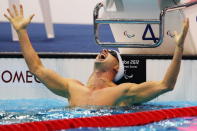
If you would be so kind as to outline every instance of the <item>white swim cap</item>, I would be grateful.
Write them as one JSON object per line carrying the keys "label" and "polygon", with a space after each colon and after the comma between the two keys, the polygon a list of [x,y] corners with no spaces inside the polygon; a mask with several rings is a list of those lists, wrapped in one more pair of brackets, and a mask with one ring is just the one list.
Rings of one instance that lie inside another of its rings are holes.
{"label": "white swim cap", "polygon": [[119,53],[120,52],[115,51],[117,50],[111,50],[114,51],[116,53],[119,63],[119,68],[115,77],[114,78],[114,82],[117,82],[118,81],[123,77],[124,73],[124,65],[121,57]]}

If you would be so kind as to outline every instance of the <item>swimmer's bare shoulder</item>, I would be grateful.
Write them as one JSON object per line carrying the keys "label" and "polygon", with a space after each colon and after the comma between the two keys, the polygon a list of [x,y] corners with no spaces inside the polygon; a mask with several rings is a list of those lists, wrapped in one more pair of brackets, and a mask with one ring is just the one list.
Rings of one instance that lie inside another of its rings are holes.
{"label": "swimmer's bare shoulder", "polygon": [[121,84],[118,86],[116,86],[124,89],[124,93],[122,97],[118,100],[116,104],[121,105],[127,105],[138,104],[149,101],[150,100],[167,91],[167,89],[163,83],[161,82],[163,81],[148,81],[150,82],[145,82],[140,84],[130,83],[125,83]]}
{"label": "swimmer's bare shoulder", "polygon": [[75,79],[65,78],[65,80],[66,80],[68,84],[67,85],[68,87],[64,89],[67,89],[70,95],[80,93],[84,91],[87,91],[88,89],[89,88],[85,87],[85,85],[81,82],[80,81]]}
{"label": "swimmer's bare shoulder", "polygon": [[70,96],[70,92],[74,89],[72,88],[77,87],[83,86],[83,84],[77,80],[69,78],[65,78],[58,74],[54,71],[43,66],[39,66],[40,67],[36,68],[36,71],[30,71],[48,88],[48,89],[57,95],[67,98],[71,97]]}

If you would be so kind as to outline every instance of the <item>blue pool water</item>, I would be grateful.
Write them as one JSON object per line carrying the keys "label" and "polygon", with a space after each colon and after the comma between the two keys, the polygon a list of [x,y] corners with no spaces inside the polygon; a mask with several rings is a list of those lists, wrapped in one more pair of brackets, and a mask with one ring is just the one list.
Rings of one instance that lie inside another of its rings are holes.
{"label": "blue pool water", "polygon": [[[85,107],[75,107],[71,108],[67,107],[67,103],[63,100],[49,99],[34,99],[30,100],[0,100],[0,124],[5,124],[18,123],[36,121],[49,120],[53,120],[65,118],[76,118],[81,117],[98,116],[118,114],[144,111],[162,109],[166,109],[182,107],[197,106],[197,102],[151,102],[140,105],[131,106],[127,107],[97,107],[93,106]],[[181,128],[186,128],[188,129],[192,127],[197,126],[197,117],[186,117],[184,118],[178,118],[165,120],[158,122],[153,123],[142,126],[126,127],[101,128],[86,128],[70,129],[70,131],[80,130],[84,130],[84,131],[88,130],[109,131],[115,131],[119,130],[124,131],[137,130],[145,131],[168,130],[172,131],[173,130],[178,130]]]}

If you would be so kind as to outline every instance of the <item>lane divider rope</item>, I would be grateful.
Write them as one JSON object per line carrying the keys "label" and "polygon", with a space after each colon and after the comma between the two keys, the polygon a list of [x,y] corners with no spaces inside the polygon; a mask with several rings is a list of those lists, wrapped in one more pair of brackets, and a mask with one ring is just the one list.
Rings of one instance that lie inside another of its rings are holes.
{"label": "lane divider rope", "polygon": [[182,108],[166,109],[147,111],[134,113],[121,114],[105,116],[98,116],[82,118],[78,118],[66,119],[56,120],[40,121],[23,123],[15,124],[4,125],[0,125],[0,131],[54,131],[58,130],[75,128],[84,127],[112,127],[131,126],[135,126],[142,125],[167,119],[180,117],[184,117],[197,116],[197,106],[193,106],[195,107],[186,107]]}

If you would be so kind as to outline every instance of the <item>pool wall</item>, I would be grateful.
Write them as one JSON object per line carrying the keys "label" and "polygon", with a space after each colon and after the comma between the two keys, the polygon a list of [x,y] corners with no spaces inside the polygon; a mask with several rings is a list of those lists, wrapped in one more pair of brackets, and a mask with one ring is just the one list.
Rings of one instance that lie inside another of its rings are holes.
{"label": "pool wall", "polygon": [[[20,54],[21,58],[13,58],[18,55],[8,58],[3,58],[3,55],[0,59],[0,99],[21,99],[44,98],[54,98],[63,99],[55,95],[48,90],[43,84],[39,83],[39,80],[32,75],[29,71],[26,65],[24,60]],[[65,54],[58,58],[50,58],[52,57],[46,58],[42,58],[44,65],[48,68],[52,69],[57,72],[64,77],[73,78],[79,80],[85,84],[87,80],[93,69],[94,57],[97,55],[88,55],[86,54],[75,57],[69,57],[72,55],[67,55]],[[195,85],[197,85],[197,62],[195,57],[183,57],[182,64],[178,80],[176,86],[174,90],[159,97],[153,101],[197,101],[197,94],[196,96],[197,89]],[[171,56],[130,56],[132,55],[124,56],[122,57],[130,58],[130,62],[138,62],[136,63],[131,63],[136,66],[130,66],[129,70],[138,70],[132,74],[133,78],[138,75],[138,77],[144,77],[145,74],[145,80],[142,81],[148,81],[161,80],[163,77],[171,60]],[[135,82],[135,79],[131,79],[127,82]],[[139,65],[135,65],[140,63],[145,66],[140,67]],[[129,63],[125,60],[122,60],[126,63],[124,64]]]}

